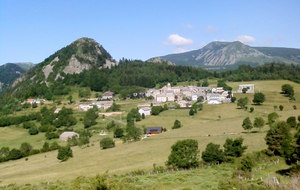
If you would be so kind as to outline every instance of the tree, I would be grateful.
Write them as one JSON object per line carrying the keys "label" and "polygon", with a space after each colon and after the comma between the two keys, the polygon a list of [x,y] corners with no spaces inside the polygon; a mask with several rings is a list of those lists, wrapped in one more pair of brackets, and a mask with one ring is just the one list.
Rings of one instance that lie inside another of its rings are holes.
{"label": "tree", "polygon": [[265,95],[263,93],[259,92],[255,93],[254,96],[253,103],[258,105],[262,104],[265,100]]}
{"label": "tree", "polygon": [[289,126],[294,128],[295,127],[297,126],[296,117],[292,116],[288,118],[287,121],[286,121]]}
{"label": "tree", "polygon": [[244,94],[248,91],[249,87],[248,88],[244,88],[242,89],[242,93],[244,93]]}
{"label": "tree", "polygon": [[32,146],[28,143],[25,142],[21,144],[20,149],[21,152],[23,157],[29,156],[32,149]]}
{"label": "tree", "polygon": [[8,157],[8,160],[16,160],[22,158],[22,152],[20,150],[13,148],[15,149],[10,150]]}
{"label": "tree", "polygon": [[254,127],[259,129],[260,131],[262,127],[263,128],[265,124],[265,122],[263,118],[261,117],[256,117],[254,120],[254,124],[253,125]]}
{"label": "tree", "polygon": [[34,126],[30,127],[30,129],[28,131],[29,134],[31,135],[35,135],[39,133],[38,129]]}
{"label": "tree", "polygon": [[108,137],[106,137],[100,140],[100,146],[102,149],[106,149],[115,147],[115,143],[112,138]]}
{"label": "tree", "polygon": [[60,147],[58,148],[58,152],[57,159],[61,160],[62,161],[66,161],[71,157],[73,157],[72,148],[71,150],[70,146],[63,146],[65,147]]}
{"label": "tree", "polygon": [[114,132],[114,138],[120,138],[124,136],[124,131],[121,127],[117,127]]}
{"label": "tree", "polygon": [[48,142],[45,142],[43,145],[43,146],[41,150],[41,152],[46,152],[50,151],[50,147]]}
{"label": "tree", "polygon": [[207,78],[206,80],[205,78],[202,84],[202,87],[208,87],[209,85]]}
{"label": "tree", "polygon": [[280,121],[273,124],[268,131],[266,136],[265,138],[268,149],[269,150],[275,155],[277,155],[281,156],[283,153],[281,146],[283,145],[286,140],[291,138],[290,129],[288,125],[284,121]]}
{"label": "tree", "polygon": [[282,93],[289,97],[291,99],[295,98],[294,97],[294,90],[292,86],[288,84],[284,84],[283,86],[282,84]]}
{"label": "tree", "polygon": [[96,124],[97,124],[96,119],[98,118],[98,114],[96,110],[97,109],[91,108],[93,109],[90,109],[86,112],[84,117],[83,122],[85,128],[88,128]]}
{"label": "tree", "polygon": [[279,119],[279,115],[275,112],[273,112],[269,114],[268,117],[268,124],[271,125]]}
{"label": "tree", "polygon": [[123,139],[125,142],[128,141],[139,141],[141,139],[142,131],[140,128],[136,127],[134,125],[132,126],[127,126],[126,129],[126,134]]}
{"label": "tree", "polygon": [[8,160],[9,152],[10,152],[9,147],[2,147],[0,150],[0,162],[7,161]]}
{"label": "tree", "polygon": [[159,113],[163,111],[163,110],[162,106],[152,106],[151,110],[151,114],[154,115],[159,115]]}
{"label": "tree", "polygon": [[236,97],[231,97],[231,102],[234,103],[236,101]]}
{"label": "tree", "polygon": [[192,107],[189,111],[189,115],[192,116],[196,113],[195,112],[193,108]]}
{"label": "tree", "polygon": [[67,98],[70,104],[74,103],[73,102],[73,98],[71,94],[70,96],[67,97],[69,98]]}
{"label": "tree", "polygon": [[253,159],[249,156],[248,155],[244,157],[243,157],[240,162],[240,169],[245,172],[251,172],[253,167],[254,167],[254,163]]}
{"label": "tree", "polygon": [[223,144],[224,150],[224,152],[225,156],[234,157],[241,157],[243,153],[244,153],[247,148],[247,146],[243,146],[243,138],[232,139],[228,138],[227,138],[224,145]]}
{"label": "tree", "polygon": [[166,165],[171,167],[174,168],[186,169],[198,167],[199,165],[199,156],[198,143],[196,140],[190,139],[184,139],[186,140],[181,140],[172,145],[171,149],[172,149],[170,154],[166,163]]}
{"label": "tree", "polygon": [[283,111],[283,107],[284,109],[283,105],[280,105],[279,107],[280,111]]}
{"label": "tree", "polygon": [[238,99],[237,106],[238,106],[242,109],[244,109],[246,105],[247,105],[249,100],[248,97],[246,97]]}
{"label": "tree", "polygon": [[211,143],[208,143],[204,152],[202,152],[202,158],[205,162],[214,164],[221,163],[223,162],[225,158],[223,150],[220,147],[220,145]]}
{"label": "tree", "polygon": [[174,124],[172,128],[173,129],[177,129],[182,127],[181,122],[179,120],[175,120]]}
{"label": "tree", "polygon": [[250,112],[251,114],[254,110],[254,108],[252,107],[250,107]]}
{"label": "tree", "polygon": [[243,122],[242,126],[244,130],[248,130],[248,133],[253,127],[252,123],[249,117],[246,117],[243,121]]}
{"label": "tree", "polygon": [[142,119],[145,119],[145,115],[146,114],[142,113]]}

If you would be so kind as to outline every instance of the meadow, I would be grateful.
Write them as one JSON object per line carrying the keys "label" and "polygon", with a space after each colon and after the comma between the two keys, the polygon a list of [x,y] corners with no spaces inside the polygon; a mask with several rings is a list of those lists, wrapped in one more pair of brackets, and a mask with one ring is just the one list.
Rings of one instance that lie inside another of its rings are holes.
{"label": "meadow", "polygon": [[[179,140],[190,138],[198,140],[200,153],[204,150],[207,144],[211,142],[223,145],[227,137],[228,138],[244,137],[244,144],[248,146],[247,152],[264,150],[266,146],[264,138],[269,127],[267,125],[260,131],[254,130],[250,133],[245,132],[242,127],[242,122],[245,117],[250,117],[252,122],[256,116],[261,116],[266,120],[268,114],[275,111],[280,115],[280,119],[284,120],[293,115],[297,116],[300,115],[300,85],[289,81],[279,80],[272,81],[258,81],[244,82],[255,84],[255,90],[263,92],[266,96],[266,102],[261,106],[247,105],[255,108],[253,113],[244,110],[238,109],[236,103],[230,103],[218,105],[210,105],[204,104],[204,109],[193,116],[189,116],[188,109],[170,109],[157,116],[149,116],[145,119],[136,123],[139,127],[158,126],[162,126],[168,130],[164,133],[144,139],[138,142],[128,143],[123,143],[118,139],[115,148],[105,150],[101,150],[99,146],[99,139],[101,138],[98,133],[94,133],[89,146],[81,147],[72,147],[74,157],[64,163],[56,159],[57,151],[48,152],[31,156],[26,161],[25,158],[19,160],[0,163],[0,186],[13,183],[20,184],[37,184],[41,182],[54,181],[58,180],[65,181],[69,181],[79,176],[94,176],[97,174],[102,174],[107,171],[110,174],[124,175],[131,171],[141,169],[150,170],[154,163],[162,166],[167,159],[171,149],[172,144]],[[217,187],[217,181],[223,177],[231,176],[232,171],[224,166],[217,166],[207,169],[199,169],[189,172],[185,171],[181,171],[181,173],[161,174],[147,178],[143,176],[137,179],[137,184],[141,183],[140,186],[144,186],[159,179],[168,178],[169,184],[158,183],[160,189],[176,189],[178,184],[182,184],[179,179],[186,175],[190,177],[191,184],[185,184],[190,188],[199,187],[208,189]],[[10,127],[0,128],[0,146],[18,147],[21,142],[29,142],[35,147],[41,147],[44,140],[41,134],[34,136],[29,136],[25,130],[19,127]],[[120,100],[116,102],[121,105],[121,110],[125,112],[121,117],[117,116],[97,119],[98,124],[95,129],[103,129],[108,121],[115,120],[125,124],[127,112],[146,100]],[[291,101],[280,93],[282,84],[291,84],[294,88],[296,101]],[[183,126],[182,128],[174,130],[171,129],[176,119],[180,120]],[[234,94],[237,98],[247,96],[252,102],[253,94]],[[227,84],[235,90],[241,82],[228,82]],[[281,111],[273,106],[283,105],[285,110]],[[76,112],[78,118],[82,117],[82,113]],[[76,127],[82,127],[82,122],[78,122]],[[297,110],[292,109],[293,104],[297,106]],[[274,168],[268,172],[274,175]],[[259,175],[266,176],[269,173],[263,173]],[[213,86],[215,81],[210,81]],[[175,175],[179,175],[178,180]],[[281,167],[285,167],[284,163]],[[206,184],[210,186],[202,186]]]}

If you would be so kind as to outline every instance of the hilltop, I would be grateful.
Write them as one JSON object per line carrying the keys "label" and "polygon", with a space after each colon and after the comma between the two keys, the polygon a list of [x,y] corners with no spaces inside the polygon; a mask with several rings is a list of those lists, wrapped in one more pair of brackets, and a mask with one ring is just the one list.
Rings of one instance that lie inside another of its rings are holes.
{"label": "hilltop", "polygon": [[244,44],[238,41],[230,42],[222,42],[216,41],[208,44],[202,48],[197,50],[181,53],[162,56],[149,59],[149,61],[156,60],[163,60],[171,62],[177,65],[193,66],[200,67],[210,70],[223,70],[234,69],[243,64],[248,64],[253,66],[257,66],[261,65],[265,63],[276,62],[300,64],[300,49],[287,48],[265,47],[252,47]]}

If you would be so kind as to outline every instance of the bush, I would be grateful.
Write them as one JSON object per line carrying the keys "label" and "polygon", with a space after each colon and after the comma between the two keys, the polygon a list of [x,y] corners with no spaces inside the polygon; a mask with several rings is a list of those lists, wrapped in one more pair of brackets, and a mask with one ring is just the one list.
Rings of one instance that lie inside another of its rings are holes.
{"label": "bush", "polygon": [[8,158],[8,160],[16,160],[22,158],[22,152],[20,150],[16,149],[12,149],[9,153]]}
{"label": "bush", "polygon": [[251,114],[254,110],[254,108],[252,107],[250,107],[250,112]]}
{"label": "bush", "polygon": [[181,122],[179,120],[175,120],[174,124],[172,128],[173,129],[177,129],[182,127]]}
{"label": "bush", "polygon": [[59,135],[55,132],[47,132],[45,135],[46,139],[49,140],[59,138]]}
{"label": "bush", "polygon": [[243,153],[244,153],[247,148],[247,146],[243,146],[243,138],[232,139],[228,138],[227,138],[224,145],[223,144],[224,150],[224,152],[225,156],[234,157],[241,157]]}
{"label": "bush", "polygon": [[265,124],[265,122],[263,118],[261,117],[256,117],[254,121],[254,122],[253,126],[256,128],[257,128],[261,129]]}
{"label": "bush", "polygon": [[263,93],[259,92],[257,93],[255,93],[254,96],[253,103],[256,104],[260,105],[261,104],[265,101],[265,95]]}
{"label": "bush", "polygon": [[268,124],[270,125],[277,121],[279,119],[279,115],[275,112],[271,113],[268,115]]}
{"label": "bush", "polygon": [[195,113],[194,109],[191,108],[189,112],[189,115],[192,116],[195,114]]}
{"label": "bush", "polygon": [[23,124],[23,128],[26,129],[30,129],[31,127],[35,127],[35,124],[31,122],[24,122]]}
{"label": "bush", "polygon": [[71,146],[67,146],[63,147],[59,147],[58,152],[57,159],[61,160],[62,161],[66,161],[71,157],[73,157],[72,150],[70,147]]}
{"label": "bush", "polygon": [[113,139],[109,137],[106,137],[101,140],[100,141],[100,146],[102,149],[106,149],[115,147],[115,143]]}
{"label": "bush", "polygon": [[202,152],[202,156],[201,156],[203,160],[204,161],[208,163],[216,164],[218,163],[222,163],[225,159],[224,153],[222,149],[220,149],[220,145],[216,144],[210,143],[209,144],[208,143],[204,152]]}
{"label": "bush", "polygon": [[231,102],[234,103],[236,101],[236,97],[231,97]]}
{"label": "bush", "polygon": [[294,128],[295,127],[297,126],[296,117],[292,116],[288,118],[287,121],[286,121],[289,126]]}
{"label": "bush", "polygon": [[55,140],[54,142],[52,142],[50,146],[50,150],[55,150],[59,149],[60,146],[59,145]]}
{"label": "bush", "polygon": [[163,107],[161,106],[152,106],[151,110],[151,114],[154,115],[159,115],[159,113],[163,111]]}
{"label": "bush", "polygon": [[29,134],[32,135],[36,135],[40,132],[38,130],[35,126],[31,126],[31,127],[28,131]]}
{"label": "bush", "polygon": [[98,118],[98,114],[96,109],[92,108],[93,109],[90,109],[86,112],[83,120],[84,126],[84,128],[88,128],[96,124],[97,124],[96,119]]}
{"label": "bush", "polygon": [[283,105],[280,105],[279,107],[280,111],[283,111],[283,107],[284,109]]}
{"label": "bush", "polygon": [[121,127],[117,127],[114,132],[114,138],[120,138],[124,136],[124,131]]}
{"label": "bush", "polygon": [[43,146],[41,150],[41,152],[46,152],[50,151],[50,147],[48,142],[45,142],[43,145]]}
{"label": "bush", "polygon": [[242,109],[244,109],[246,105],[247,105],[249,100],[248,101],[248,97],[243,97],[245,98],[240,98],[237,103],[237,107],[238,106]]}
{"label": "bush", "polygon": [[244,157],[243,157],[240,162],[240,169],[245,172],[251,172],[253,167],[254,167],[254,163],[253,159],[249,156],[248,155]]}
{"label": "bush", "polygon": [[252,123],[249,117],[246,117],[243,121],[243,122],[242,126],[244,130],[248,130],[248,133],[253,127]]}
{"label": "bush", "polygon": [[20,150],[22,154],[22,158],[23,157],[29,156],[32,149],[32,146],[30,144],[25,142],[26,143],[22,143],[20,147]]}
{"label": "bush", "polygon": [[186,140],[181,140],[176,142],[171,148],[171,154],[170,154],[166,163],[167,166],[175,168],[180,168],[185,169],[194,168],[199,166],[199,156],[198,143],[196,140],[190,139],[184,139]]}

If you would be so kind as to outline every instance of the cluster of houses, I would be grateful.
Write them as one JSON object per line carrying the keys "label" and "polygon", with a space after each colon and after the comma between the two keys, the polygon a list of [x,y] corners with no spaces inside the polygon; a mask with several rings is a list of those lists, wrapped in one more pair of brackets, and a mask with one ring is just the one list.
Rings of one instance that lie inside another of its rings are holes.
{"label": "cluster of houses", "polygon": [[40,104],[45,102],[45,99],[36,99],[31,98],[27,99],[28,100],[24,103],[35,104]]}
{"label": "cluster of houses", "polygon": [[78,109],[82,111],[86,111],[94,107],[95,106],[99,109],[107,110],[109,108],[113,105],[113,101],[112,101],[114,97],[114,93],[109,91],[107,91],[102,94],[101,98],[95,99],[88,99],[88,105],[87,103],[81,104],[78,105]]}
{"label": "cluster of houses", "polygon": [[231,94],[227,91],[223,89],[223,87],[212,88],[210,87],[186,86],[188,87],[182,86],[180,86],[172,87],[169,82],[168,84],[160,89],[150,89],[146,92],[145,96],[147,97],[151,97],[151,95],[154,99],[154,102],[158,103],[171,102],[175,102],[182,108],[191,106],[191,102],[195,102],[199,100],[206,102],[209,104],[220,104],[223,102],[230,102]]}

